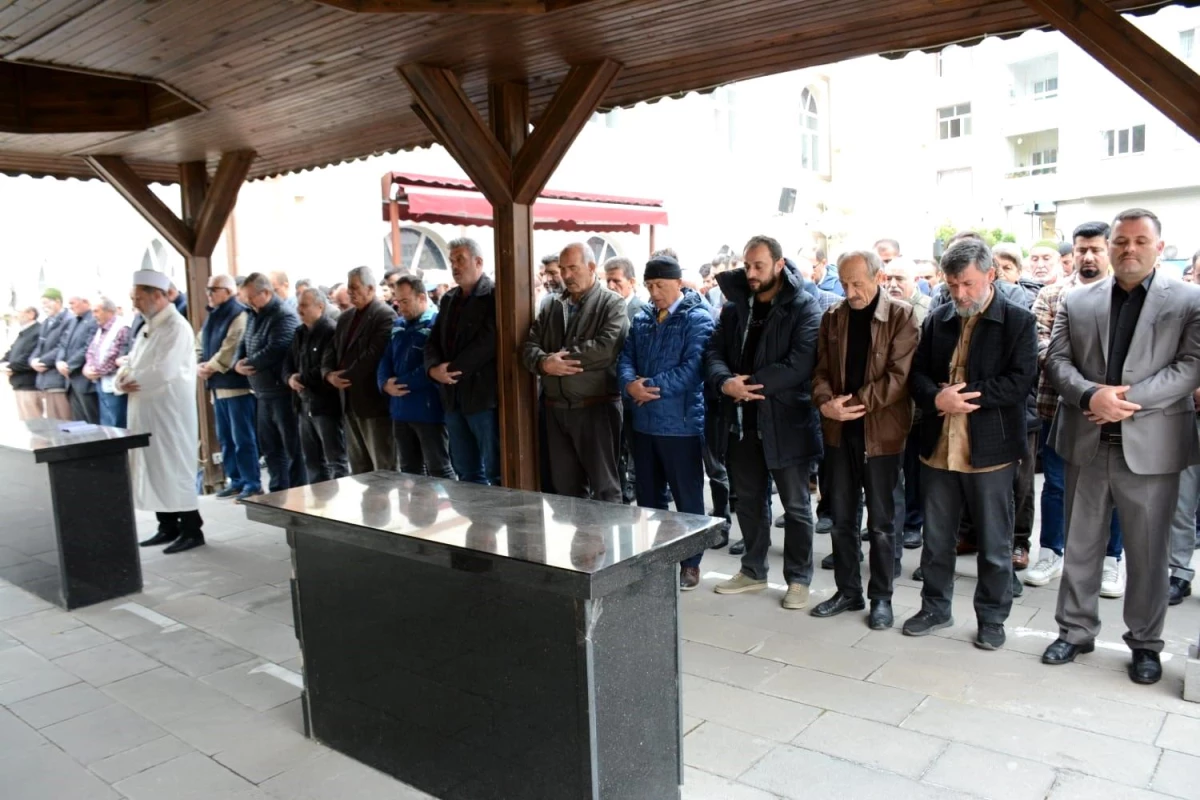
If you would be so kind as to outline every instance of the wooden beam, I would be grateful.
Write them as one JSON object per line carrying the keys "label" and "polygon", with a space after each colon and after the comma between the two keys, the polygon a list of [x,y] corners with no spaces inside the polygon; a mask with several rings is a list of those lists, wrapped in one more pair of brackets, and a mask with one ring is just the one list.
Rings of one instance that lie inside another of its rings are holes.
{"label": "wooden beam", "polygon": [[[509,487],[536,491],[539,487],[536,378],[523,367],[518,356],[531,325],[534,305],[533,276],[533,233],[531,209],[528,204],[493,201],[497,336],[497,365],[503,484]],[[489,86],[489,118],[493,135],[506,155],[516,155],[525,144],[528,127],[528,87],[522,84],[499,83]]]}
{"label": "wooden beam", "polygon": [[1026,4],[1094,58],[1168,118],[1196,139],[1200,141],[1200,75],[1101,0],[1024,0]]}
{"label": "wooden beam", "polygon": [[432,14],[436,13],[457,14],[538,14],[548,10],[542,0],[316,0],[320,3],[359,13],[413,13]]}
{"label": "wooden beam", "polygon": [[493,203],[510,198],[512,171],[511,160],[485,125],[480,115],[450,71],[421,64],[408,64],[398,67],[398,72],[411,91],[421,118],[481,191]]}
{"label": "wooden beam", "polygon": [[156,195],[151,192],[147,184],[118,156],[94,155],[84,157],[85,161],[94,172],[117,190],[159,234],[183,256],[188,257],[194,253],[194,234]]}
{"label": "wooden beam", "polygon": [[204,198],[204,202],[193,225],[195,233],[195,254],[210,259],[256,154],[252,149],[223,153],[210,188]]}
{"label": "wooden beam", "polygon": [[596,110],[622,68],[618,63],[607,59],[591,64],[573,67],[556,92],[513,164],[513,198],[517,203],[532,204],[543,189],[576,138]]}

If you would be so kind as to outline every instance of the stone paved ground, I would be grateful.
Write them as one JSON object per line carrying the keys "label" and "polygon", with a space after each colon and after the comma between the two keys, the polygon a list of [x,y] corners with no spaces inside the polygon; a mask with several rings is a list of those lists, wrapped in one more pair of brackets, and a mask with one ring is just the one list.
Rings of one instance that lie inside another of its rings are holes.
{"label": "stone paved ground", "polygon": [[[711,586],[738,566],[726,553],[705,556],[701,589],[683,597],[686,800],[769,800],[773,798],[945,798],[1149,800],[1162,797],[1200,798],[1200,705],[1181,700],[1185,640],[1200,630],[1200,598],[1191,598],[1168,614],[1165,680],[1153,687],[1134,686],[1125,675],[1120,601],[1103,600],[1104,642],[1096,653],[1061,669],[1042,666],[1037,657],[1054,635],[1055,586],[1027,590],[1013,609],[1006,649],[990,653],[973,648],[972,577],[958,580],[954,628],[920,640],[868,629],[861,613],[823,620],[779,608],[780,592],[720,598]],[[210,546],[169,558],[156,551],[144,553],[145,592],[67,614],[2,580],[24,567],[0,547],[0,797],[4,800],[272,800],[407,800],[428,797],[304,738],[298,701],[299,659],[290,619],[288,550],[281,531],[247,522],[240,508],[204,500]],[[903,578],[896,591],[897,627],[919,603],[919,585]],[[817,570],[813,603],[832,594],[832,573]],[[817,558],[830,551],[829,537],[817,536]],[[916,551],[905,555],[905,576],[916,566]],[[962,575],[974,574],[974,564],[960,558]],[[149,515],[139,515],[144,534],[152,528]]]}

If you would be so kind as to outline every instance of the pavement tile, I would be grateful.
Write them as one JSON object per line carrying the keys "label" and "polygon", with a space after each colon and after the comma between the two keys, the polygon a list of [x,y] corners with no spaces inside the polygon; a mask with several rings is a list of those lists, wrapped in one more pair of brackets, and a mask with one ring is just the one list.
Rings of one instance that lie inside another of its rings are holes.
{"label": "pavement tile", "polygon": [[302,734],[304,729],[292,728],[279,719],[253,710],[225,696],[219,699],[190,714],[163,723],[167,730],[204,754],[211,755],[228,750],[240,743],[269,735],[278,730]]}
{"label": "pavement tile", "polygon": [[6,585],[0,587],[0,620],[7,620],[54,608],[52,604],[14,586]]}
{"label": "pavement tile", "polygon": [[177,738],[167,735],[118,754],[90,764],[88,768],[101,778],[111,784],[117,782],[192,751],[191,747]]}
{"label": "pavement tile", "polygon": [[47,741],[41,734],[18,717],[4,708],[0,708],[0,755],[9,756],[45,745]]}
{"label": "pavement tile", "polygon": [[1143,789],[1117,785],[1091,776],[1070,772],[1061,772],[1055,786],[1046,797],[1046,800],[1167,800],[1168,796]]}
{"label": "pavement tile", "polygon": [[336,752],[330,751],[305,762],[261,784],[260,788],[280,800],[346,800],[353,798],[376,800],[434,800],[429,796]]}
{"label": "pavement tile", "polygon": [[7,800],[121,800],[119,794],[57,747],[47,744],[17,753],[0,751],[0,773],[3,777],[0,794]]}
{"label": "pavement tile", "polygon": [[682,671],[686,674],[694,675],[715,681],[750,689],[754,689],[787,667],[783,663],[755,657],[692,642],[684,641],[681,648]]}
{"label": "pavement tile", "polygon": [[76,676],[56,666],[40,655],[22,645],[0,651],[0,705],[11,705],[34,696],[59,689],[80,681]]}
{"label": "pavement tile", "polygon": [[43,734],[82,764],[87,765],[158,739],[165,735],[164,731],[133,710],[119,704],[114,704],[41,729]]}
{"label": "pavement tile", "polygon": [[781,697],[816,707],[837,711],[849,715],[899,725],[924,699],[923,695],[904,690],[855,680],[797,667],[787,667],[786,669],[760,686],[758,690],[765,694]]}
{"label": "pavement tile", "polygon": [[302,698],[287,703],[270,710],[263,715],[270,720],[292,730],[303,733],[304,729]]}
{"label": "pavement tile", "polygon": [[740,778],[740,782],[794,800],[810,800],[814,798],[850,798],[862,800],[967,800],[968,795],[920,783],[893,773],[883,772],[796,747],[780,746],[766,756]]}
{"label": "pavement tile", "polygon": [[684,640],[742,653],[744,653],[767,640],[774,632],[739,623],[726,618],[684,612],[680,616],[681,636]]}
{"label": "pavement tile", "polygon": [[683,742],[685,764],[727,778],[736,778],[748,769],[757,761],[777,746],[776,742],[754,736],[711,722],[706,722],[687,734]]}
{"label": "pavement tile", "polygon": [[42,728],[114,704],[114,700],[86,683],[78,683],[71,686],[42,694],[9,706],[10,710],[34,728]]}
{"label": "pavement tile", "polygon": [[682,789],[682,800],[777,800],[777,796],[691,767],[685,767],[684,783]]}
{"label": "pavement tile", "polygon": [[915,779],[920,778],[946,748],[948,743],[942,739],[901,729],[883,723],[846,716],[835,712],[827,712],[805,729],[792,743],[797,746]]}
{"label": "pavement tile", "polygon": [[158,725],[165,725],[196,713],[224,706],[242,706],[216,690],[167,667],[163,667],[106,685],[100,689]]}
{"label": "pavement tile", "polygon": [[826,644],[814,647],[812,641],[784,634],[775,634],[759,647],[751,650],[750,654],[762,658],[780,661],[791,665],[862,680],[866,678],[889,660],[890,656],[854,647]]}
{"label": "pavement tile", "polygon": [[148,769],[115,784],[114,787],[130,800],[161,800],[166,797],[179,798],[183,797],[210,798],[233,792],[254,792],[254,785],[210,759],[198,753],[189,753]]}
{"label": "pavement tile", "polygon": [[160,667],[161,663],[118,640],[54,660],[55,665],[77,676],[93,686],[100,686]]}
{"label": "pavement tile", "polygon": [[175,629],[165,629],[129,638],[125,643],[146,655],[192,677],[201,677],[253,659],[253,654],[202,631],[187,627]]}
{"label": "pavement tile", "polygon": [[1165,751],[1151,786],[1153,790],[1188,800],[1200,800],[1200,758],[1173,751]]}
{"label": "pavement tile", "polygon": [[[1174,714],[1169,714],[1155,743],[1162,748],[1200,757],[1200,720],[1184,717]],[[1196,777],[1200,782],[1200,774]]]}
{"label": "pavement tile", "polygon": [[199,594],[164,602],[155,609],[157,612],[197,629],[206,630],[222,623],[235,621],[247,617],[249,612],[207,595]]}
{"label": "pavement tile", "polygon": [[820,709],[783,699],[766,695],[691,675],[685,675],[683,679],[683,707],[686,714],[717,723],[755,736],[780,742],[789,742],[822,713]]}
{"label": "pavement tile", "polygon": [[301,734],[280,726],[251,737],[238,740],[236,744],[218,752],[213,756],[215,760],[249,781],[259,784],[294,767],[319,754],[326,752],[326,748]]}
{"label": "pavement tile", "polygon": [[924,782],[977,795],[986,800],[1043,800],[1054,783],[1057,773],[1051,768],[1043,764],[958,743],[952,743],[923,777]]}
{"label": "pavement tile", "polygon": [[209,633],[274,663],[280,663],[296,657],[299,653],[299,644],[292,627],[253,614],[246,618],[212,627]]}
{"label": "pavement tile", "polygon": [[45,619],[39,614],[22,618],[19,624],[9,625],[8,633],[20,640],[31,649],[48,659],[54,659],[113,641],[110,637],[63,612],[42,612],[46,613],[62,613],[62,618]]}
{"label": "pavement tile", "polygon": [[1130,786],[1149,785],[1161,751],[1154,747],[990,709],[955,704],[938,698],[930,698],[901,725],[906,729],[915,730],[1015,756],[1030,758],[1049,765],[1074,770]]}
{"label": "pavement tile", "polygon": [[251,661],[225,669],[202,678],[202,682],[219,690],[242,703],[258,711],[265,711],[296,699],[300,696],[302,689],[266,671],[254,671],[259,667],[270,663],[259,658]]}

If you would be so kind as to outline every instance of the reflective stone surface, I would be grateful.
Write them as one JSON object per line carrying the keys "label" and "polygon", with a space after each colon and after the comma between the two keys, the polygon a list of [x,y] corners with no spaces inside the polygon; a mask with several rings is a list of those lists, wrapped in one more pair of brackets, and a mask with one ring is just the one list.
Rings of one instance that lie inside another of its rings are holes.
{"label": "reflective stone surface", "polygon": [[260,496],[245,503],[249,518],[297,531],[302,530],[359,546],[469,572],[487,572],[502,580],[585,598],[597,598],[647,576],[650,570],[679,562],[715,540],[720,519],[448,481],[391,472],[376,472]]}
{"label": "reflective stone surface", "polygon": [[63,421],[42,419],[23,422],[14,421],[0,426],[0,448],[33,453],[39,463],[128,451],[129,449],[149,446],[149,433],[136,433],[123,429],[93,425],[67,432],[63,431]]}

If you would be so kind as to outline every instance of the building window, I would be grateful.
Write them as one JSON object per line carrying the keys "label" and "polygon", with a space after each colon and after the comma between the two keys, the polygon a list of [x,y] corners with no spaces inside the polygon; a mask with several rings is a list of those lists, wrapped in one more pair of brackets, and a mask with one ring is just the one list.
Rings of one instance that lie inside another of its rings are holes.
{"label": "building window", "polygon": [[619,254],[614,245],[602,236],[595,235],[588,239],[587,243],[595,258],[595,263],[602,266],[606,263],[608,259],[618,256]]}
{"label": "building window", "polygon": [[1031,174],[1035,175],[1052,174],[1056,173],[1057,155],[1057,148],[1051,148],[1046,150],[1036,151],[1031,154]]}
{"label": "building window", "polygon": [[971,103],[958,104],[960,105],[949,106],[938,109],[939,139],[946,140],[971,135]]}
{"label": "building window", "polygon": [[1137,125],[1129,128],[1115,129],[1104,131],[1102,135],[1107,158],[1145,152],[1145,125]]}
{"label": "building window", "polygon": [[820,120],[815,95],[810,89],[806,88],[802,92],[800,100],[801,154],[801,165],[804,170],[820,173],[821,169],[820,142]]}
{"label": "building window", "polygon": [[1179,32],[1179,48],[1180,58],[1184,60],[1189,60],[1194,56],[1195,50],[1195,39],[1196,29],[1190,29]]}
{"label": "building window", "polygon": [[1034,100],[1047,99],[1057,97],[1058,89],[1058,77],[1052,77],[1042,80],[1033,81],[1032,96]]}
{"label": "building window", "polygon": [[[419,269],[423,272],[431,270],[448,270],[448,263],[445,242],[433,232],[419,226],[403,225],[400,230],[401,253],[400,266],[409,269]],[[391,248],[391,234],[384,236],[385,262],[385,269],[392,269]]]}

